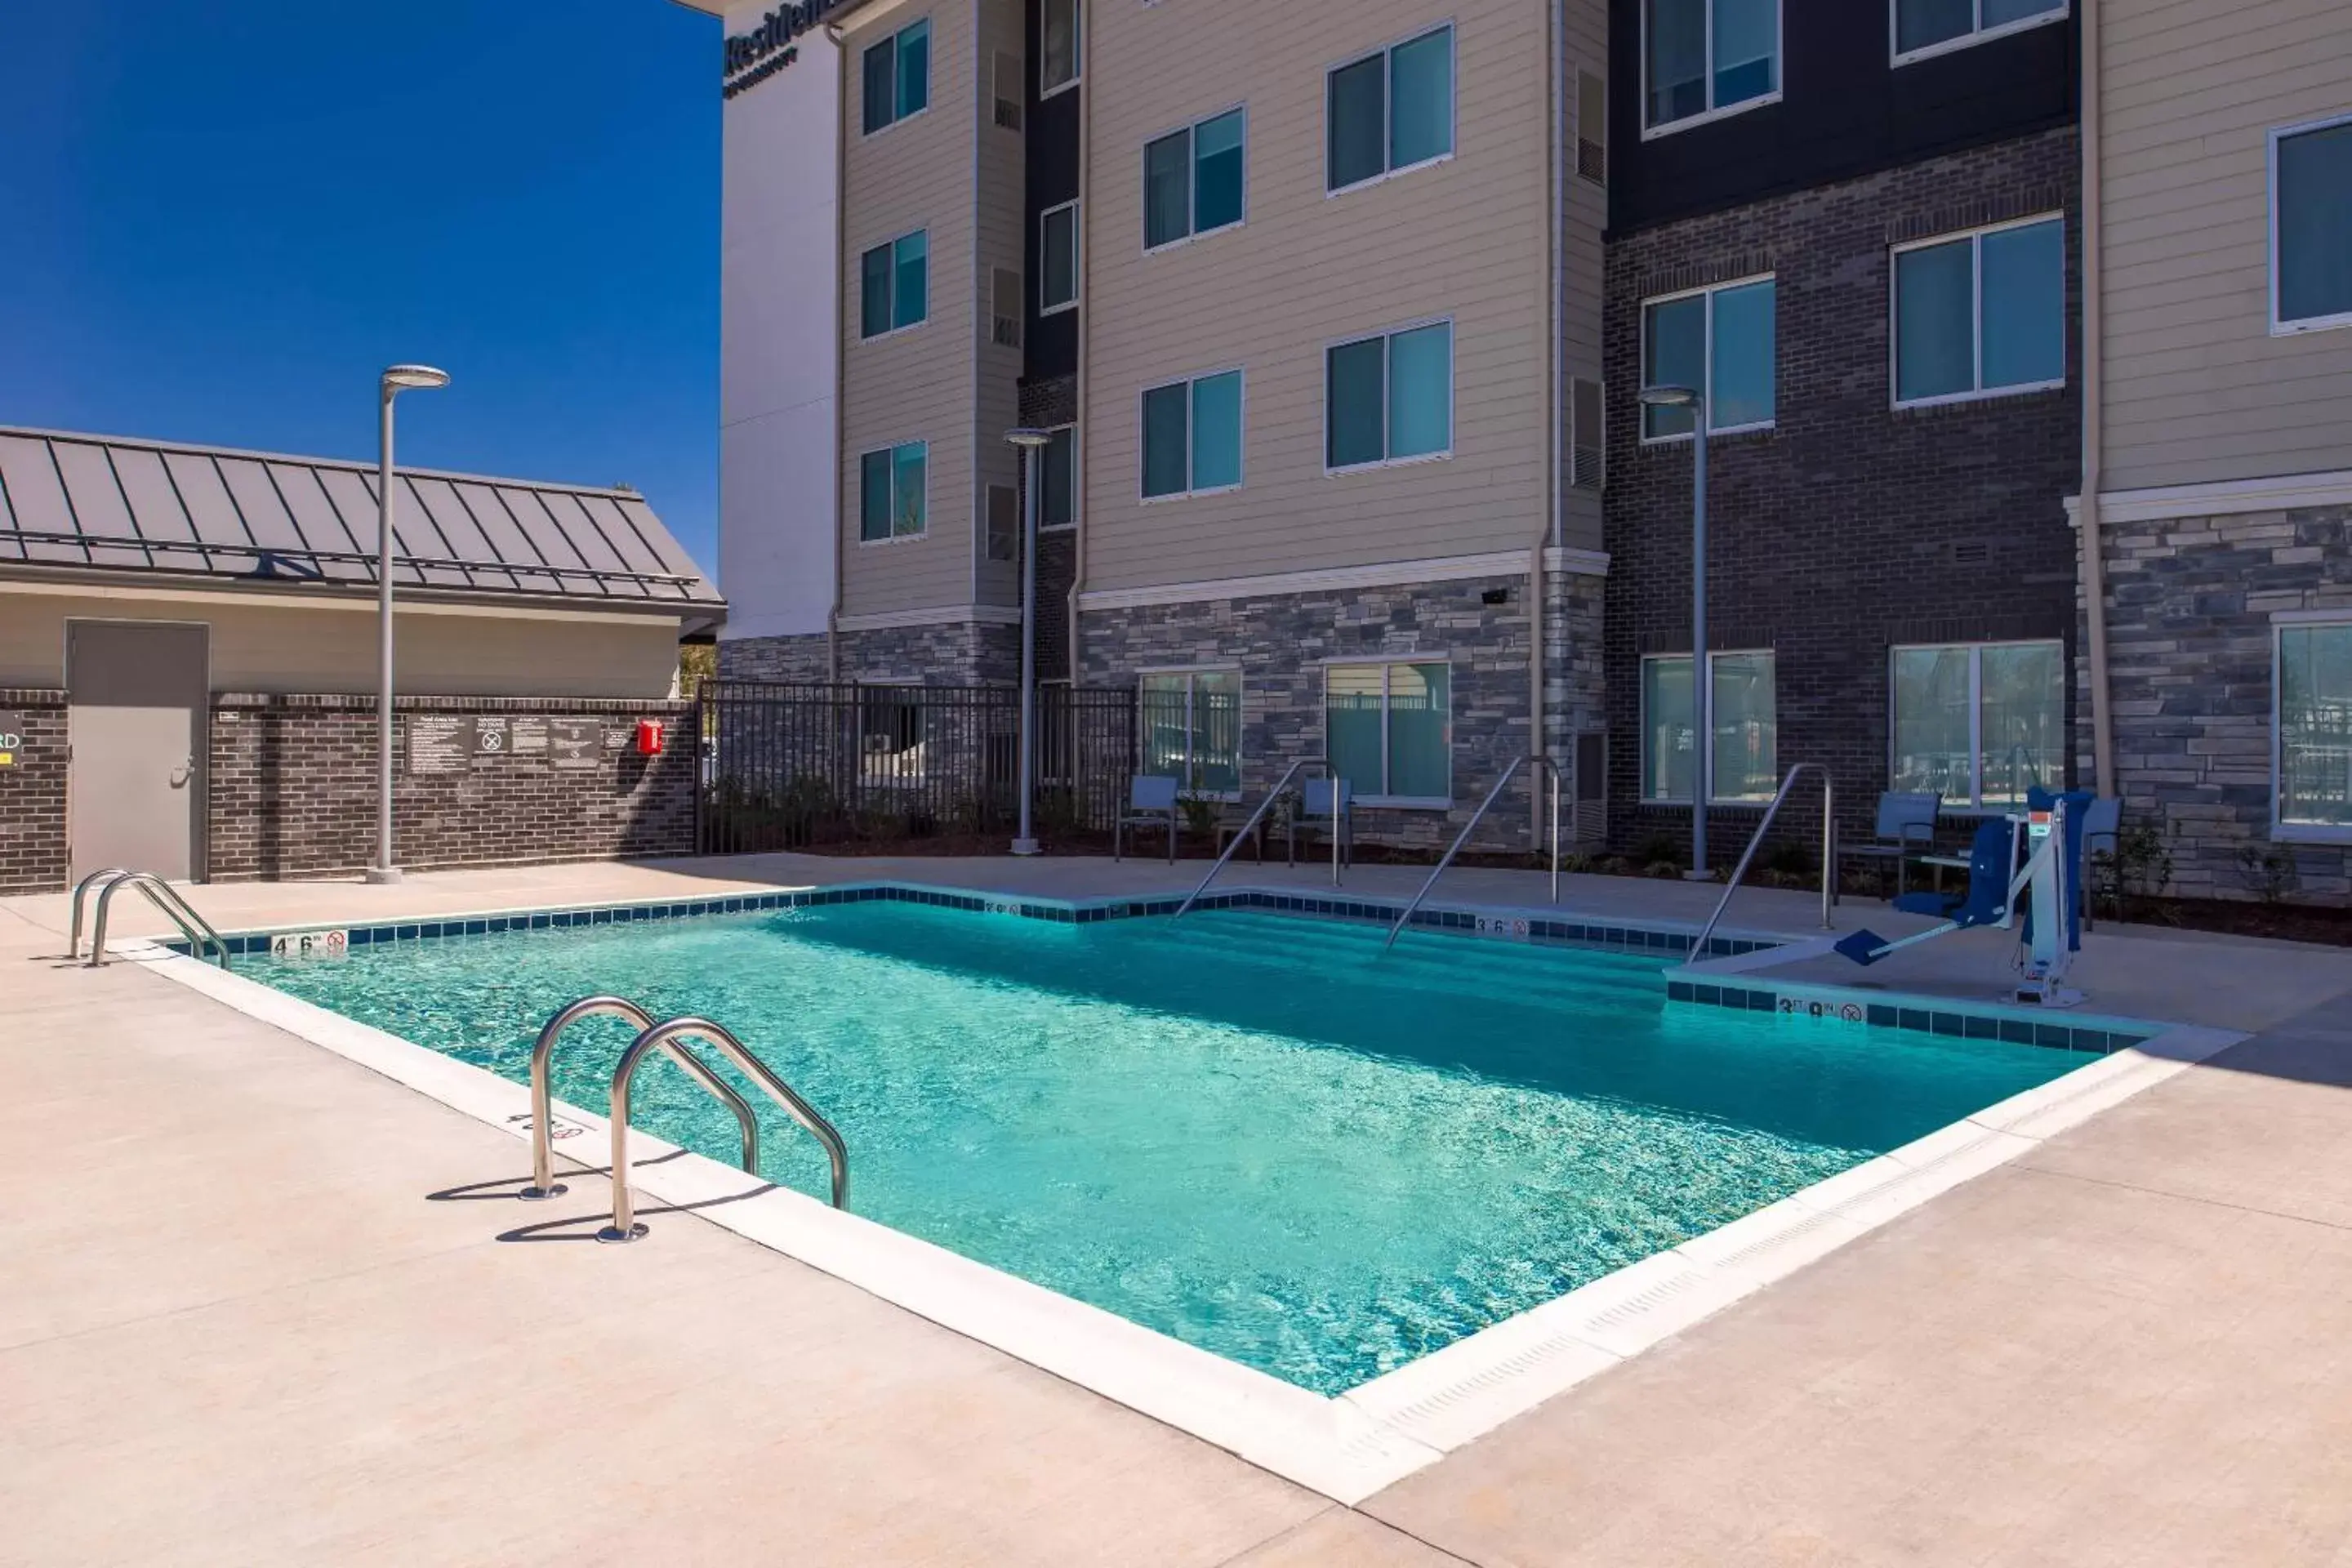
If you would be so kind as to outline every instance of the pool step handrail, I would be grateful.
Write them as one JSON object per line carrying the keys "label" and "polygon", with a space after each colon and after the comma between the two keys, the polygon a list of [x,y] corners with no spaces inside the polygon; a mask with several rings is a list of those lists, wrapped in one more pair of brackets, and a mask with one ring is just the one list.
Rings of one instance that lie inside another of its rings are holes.
{"label": "pool step handrail", "polygon": [[69,930],[68,960],[80,958],[79,943],[84,922],[86,900],[93,886],[105,879],[129,875],[131,868],[113,866],[92,871],[81,879],[72,889]]}
{"label": "pool step handrail", "polygon": [[613,1076],[609,1110],[613,1203],[612,1224],[597,1233],[599,1242],[625,1243],[644,1236],[646,1227],[635,1222],[627,1180],[628,1114],[635,1075],[651,1053],[667,1048],[672,1041],[688,1036],[700,1038],[721,1052],[824,1146],[831,1164],[831,1203],[837,1209],[847,1208],[848,1180],[846,1146],[833,1125],[724,1027],[706,1018],[682,1016],[644,1029],[623,1053]]}
{"label": "pool step handrail", "polygon": [[[581,998],[551,1016],[535,1041],[530,1062],[533,1174],[531,1184],[516,1194],[526,1201],[545,1200],[563,1194],[568,1188],[553,1179],[551,1057],[559,1037],[575,1022],[594,1016],[620,1016],[641,1032],[653,1028],[656,1021],[644,1008],[624,997],[607,994]],[[681,1043],[667,1045],[666,1055],[730,1108],[739,1126],[741,1169],[757,1175],[759,1138],[756,1116],[745,1099]]]}
{"label": "pool step handrail", "polygon": [[1528,763],[1549,773],[1551,784],[1549,823],[1550,854],[1550,901],[1557,906],[1559,899],[1559,813],[1562,774],[1556,761],[1545,753],[1529,753],[1513,759],[1404,910],[1391,925],[1381,949],[1382,955],[1391,948],[1454,858],[1517,772]]}
{"label": "pool step handrail", "polygon": [[1825,763],[1800,763],[1790,767],[1751,837],[1716,907],[1688,952],[1692,963],[1705,960],[1709,941],[1782,805],[1787,801],[1800,777],[1809,770],[1820,773],[1822,783],[1822,879],[1821,892],[1821,922],[1822,931],[1834,931],[1832,910],[1836,900],[1836,834],[1833,780]]}
{"label": "pool step handrail", "polygon": [[225,971],[230,967],[230,955],[225,940],[183,896],[160,877],[150,872],[112,868],[86,879],[76,890],[73,927],[69,938],[69,957],[79,957],[80,900],[84,890],[101,875],[107,879],[98,891],[88,967],[104,965],[110,902],[122,887],[134,887],[173,922],[189,944],[192,955],[201,959],[207,943],[215,950],[215,959]]}
{"label": "pool step handrail", "polygon": [[[1336,773],[1327,757],[1309,757],[1294,761],[1217,858],[1213,865],[1171,916],[1171,923],[1189,911],[1258,825],[1276,801],[1280,799],[1301,770],[1318,766],[1336,779]],[[1333,792],[1332,849],[1332,884],[1340,886],[1341,843],[1340,815],[1342,808],[1336,784]]]}

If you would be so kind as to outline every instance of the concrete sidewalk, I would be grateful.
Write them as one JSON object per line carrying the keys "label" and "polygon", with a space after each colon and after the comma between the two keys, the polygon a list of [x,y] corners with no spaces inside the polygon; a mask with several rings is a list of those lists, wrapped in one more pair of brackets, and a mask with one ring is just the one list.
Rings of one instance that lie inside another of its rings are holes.
{"label": "concrete sidewalk", "polygon": [[[513,1241],[523,1146],[341,1059],[130,966],[62,967],[63,899],[0,900],[0,1060],[14,1091],[0,1102],[0,1563],[695,1563],[1152,1564],[2141,1563],[2352,1563],[2352,956],[2281,944],[2100,932],[2115,988],[2182,1020],[2269,1031],[1958,1189],[1349,1510],[713,1226],[668,1222],[655,1250]],[[1040,894],[1152,890],[1197,879],[1200,864],[778,858],[458,873],[381,889],[338,884],[201,888],[196,901],[225,928],[706,893],[716,886],[889,878]],[[1564,901],[1617,914],[1702,919],[1709,889],[1590,878]],[[1449,900],[1542,900],[1527,873],[1449,873]],[[1802,895],[1741,894],[1740,924],[1804,930]],[[545,1219],[597,1217],[599,1184],[581,1181]],[[1415,882],[1410,868],[1363,868],[1351,889]]]}

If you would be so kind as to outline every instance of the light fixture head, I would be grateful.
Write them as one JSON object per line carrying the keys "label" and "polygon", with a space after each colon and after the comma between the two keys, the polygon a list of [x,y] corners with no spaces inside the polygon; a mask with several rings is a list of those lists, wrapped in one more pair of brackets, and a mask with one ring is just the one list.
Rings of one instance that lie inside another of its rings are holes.
{"label": "light fixture head", "polygon": [[434,367],[418,364],[396,364],[386,369],[381,377],[382,384],[389,390],[434,389],[446,386],[451,379],[447,373]]}
{"label": "light fixture head", "polygon": [[1051,435],[1047,430],[1031,427],[1019,427],[1008,432],[1005,437],[1010,444],[1022,448],[1039,448],[1050,444]]}
{"label": "light fixture head", "polygon": [[1641,388],[1638,395],[1639,401],[1645,405],[1666,407],[1685,407],[1693,405],[1700,401],[1700,395],[1696,389],[1682,385],[1668,384]]}

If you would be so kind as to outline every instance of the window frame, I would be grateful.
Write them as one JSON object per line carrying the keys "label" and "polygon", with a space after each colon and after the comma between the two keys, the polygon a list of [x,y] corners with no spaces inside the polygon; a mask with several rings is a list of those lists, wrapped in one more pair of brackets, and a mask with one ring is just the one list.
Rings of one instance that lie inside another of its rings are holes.
{"label": "window frame", "polygon": [[[931,320],[929,310],[931,295],[929,274],[930,248],[927,226],[862,248],[858,253],[860,276],[859,289],[860,344],[873,343],[917,331],[929,324]],[[924,241],[925,298],[923,316],[902,326],[891,326],[879,332],[868,335],[864,331],[864,259],[878,248],[890,251],[888,314],[895,318],[898,296],[898,247],[906,241],[920,237]]]}
{"label": "window frame", "polygon": [[[1784,97],[1786,54],[1785,26],[1786,0],[1775,0],[1774,61],[1775,88],[1768,93],[1727,107],[1710,107],[1700,113],[1661,123],[1649,121],[1651,91],[1649,79],[1648,26],[1654,0],[1639,0],[1638,81],[1642,108],[1642,139],[1645,141],[1722,121],[1732,116],[1780,102]],[[1710,102],[1715,90],[1714,0],[1702,0],[1706,7],[1706,77]]]}
{"label": "window frame", "polygon": [[[2067,213],[2058,210],[1947,233],[1889,246],[1886,300],[1889,407],[1897,410],[1926,408],[2062,390],[2067,385],[2073,367],[2066,340],[2069,275],[2066,264]],[[1969,391],[1908,399],[1900,396],[1899,278],[1896,258],[1904,254],[1968,240],[1971,246],[1972,377],[1981,384],[1983,374],[1984,313],[1981,242],[1985,236],[2053,222],[2060,226],[2060,373],[2056,378],[1987,388],[1979,384]]]}
{"label": "window frame", "polygon": [[[1083,296],[1084,232],[1079,212],[1080,199],[1075,197],[1042,210],[1038,217],[1037,314],[1041,319],[1077,310]],[[1072,288],[1071,297],[1059,304],[1045,305],[1045,298],[1048,247],[1046,220],[1066,210],[1071,216],[1070,256]]]}
{"label": "window frame", "polygon": [[2281,319],[2281,279],[2279,157],[2282,142],[2290,138],[2352,124],[2352,109],[2343,112],[2297,123],[2270,128],[2267,132],[2266,159],[2268,253],[2268,330],[2272,337],[2295,336],[2309,332],[2352,328],[2352,308],[2325,316],[2284,321]]}
{"label": "window frame", "polygon": [[2340,627],[2352,634],[2352,611],[2326,610],[2275,612],[2271,618],[2270,782],[2269,837],[2278,843],[2352,844],[2352,825],[2293,822],[2284,816],[2284,637],[2288,631]]}
{"label": "window frame", "polygon": [[[1321,117],[1323,151],[1326,163],[1324,198],[1328,200],[1388,182],[1399,176],[1454,161],[1458,154],[1460,114],[1459,31],[1455,19],[1449,17],[1326,66]],[[1329,151],[1332,127],[1330,79],[1339,72],[1375,58],[1382,58],[1383,109],[1381,133],[1384,165],[1388,157],[1393,123],[1392,87],[1393,69],[1386,61],[1397,49],[1444,31],[1454,35],[1449,44],[1449,111],[1446,152],[1406,164],[1385,166],[1381,173],[1337,187],[1330,184]]]}
{"label": "window frame", "polygon": [[2055,9],[1986,28],[1981,22],[1984,0],[1970,0],[1977,23],[1969,32],[1906,52],[1900,48],[1900,9],[1904,0],[1888,0],[1890,67],[1897,68],[2064,21],[2072,15],[2073,0],[2061,0]]}
{"label": "window frame", "polygon": [[[1143,196],[1139,216],[1143,255],[1149,256],[1165,253],[1214,236],[1246,226],[1249,212],[1250,184],[1248,160],[1251,127],[1245,100],[1197,117],[1185,123],[1144,138],[1139,169]],[[1242,117],[1242,192],[1241,216],[1206,230],[1197,226],[1199,198],[1199,161],[1196,134],[1202,126],[1237,113]],[[1155,245],[1150,240],[1150,153],[1154,145],[1179,136],[1186,138],[1188,186],[1187,232]]]}
{"label": "window frame", "polygon": [[[1704,395],[1709,437],[1777,429],[1778,389],[1777,272],[1769,271],[1641,300],[1637,318],[1637,371],[1643,390],[1649,385],[1646,376],[1649,315],[1652,308],[1696,297],[1706,297]],[[1714,310],[1715,294],[1767,282],[1774,283],[1774,351],[1771,363],[1774,417],[1731,426],[1716,425]],[[1648,434],[1646,415],[1637,424],[1639,444],[1643,447],[1670,446],[1693,439],[1695,431],[1654,437]]]}
{"label": "window frame", "polygon": [[1896,659],[1901,653],[1967,650],[1969,656],[1969,763],[1972,793],[1965,803],[1946,795],[1940,808],[1942,815],[1958,818],[2006,815],[2020,808],[2017,805],[1985,805],[1983,725],[1983,655],[1989,648],[2044,647],[2057,650],[2060,744],[2058,787],[2063,787],[2069,721],[2065,703],[2073,674],[2068,666],[2066,640],[2059,637],[1890,643],[1885,656],[1888,680],[1886,773],[1888,789],[1895,789],[1899,690],[1896,682]]}
{"label": "window frame", "polygon": [[[1139,723],[1145,701],[1146,680],[1182,675],[1185,679],[1186,773],[1179,777],[1179,796],[1200,800],[1235,803],[1243,798],[1241,783],[1244,776],[1245,725],[1242,722],[1247,688],[1239,661],[1192,665],[1141,666],[1133,670]],[[1195,761],[1201,730],[1197,718],[1198,676],[1229,674],[1234,678],[1235,703],[1235,745],[1233,759],[1236,786],[1232,791],[1193,790],[1187,783]]]}
{"label": "window frame", "polygon": [[[1152,505],[1232,493],[1242,489],[1246,481],[1246,438],[1249,390],[1245,367],[1237,362],[1207,368],[1170,380],[1154,382],[1139,388],[1137,395],[1138,470],[1138,498],[1140,504]],[[1229,374],[1239,378],[1237,406],[1237,479],[1231,484],[1202,488],[1192,485],[1196,443],[1193,414],[1195,384]],[[1186,489],[1155,495],[1144,492],[1148,471],[1146,447],[1148,437],[1145,405],[1150,394],[1178,386],[1184,387],[1186,417],[1185,447]]]}
{"label": "window frame", "polygon": [[[932,484],[932,467],[929,461],[928,438],[917,437],[889,443],[878,447],[862,447],[858,454],[860,470],[858,547],[862,549],[896,546],[928,539]],[[879,453],[889,455],[893,497],[893,531],[883,538],[867,539],[863,533],[864,475],[865,459]],[[896,481],[898,452],[909,447],[919,447],[923,452],[922,527],[913,531],[901,533],[896,531]]]}
{"label": "window frame", "polygon": [[[1693,803],[1689,797],[1647,795],[1649,770],[1647,747],[1650,735],[1648,683],[1636,669],[1637,725],[1636,741],[1637,806],[1688,808]],[[1700,733],[1698,691],[1695,683],[1692,724],[1696,750],[1695,765],[1703,776],[1709,808],[1760,809],[1769,802],[1751,797],[1722,797],[1715,793],[1713,735]],[[1777,746],[1778,700],[1778,647],[1769,646],[1707,649],[1708,689],[1711,693],[1714,664],[1718,658],[1769,658],[1772,662],[1775,718],[1774,773],[1780,773]],[[1642,654],[1641,667],[1662,662],[1694,662],[1692,652]]]}
{"label": "window frame", "polygon": [[1037,61],[1038,85],[1037,98],[1040,102],[1080,86],[1083,79],[1084,41],[1083,0],[1067,0],[1071,14],[1071,76],[1049,89],[1045,84],[1047,53],[1045,40],[1047,13],[1055,0],[1041,0],[1039,13],[1038,58]]}
{"label": "window frame", "polygon": [[[936,28],[929,26],[934,18],[928,14],[909,19],[885,36],[859,47],[857,58],[859,69],[861,139],[882,135],[892,129],[929,112],[936,95],[931,90],[930,57],[927,55],[925,71],[925,101],[921,108],[905,113],[898,108],[902,82],[898,68],[898,43],[905,34],[919,26],[928,27],[927,42],[936,42]],[[887,43],[892,47],[892,117],[881,124],[866,130],[864,97],[865,62],[868,54]]]}
{"label": "window frame", "polygon": [[[1408,321],[1401,324],[1329,340],[1321,344],[1322,391],[1319,451],[1326,478],[1451,459],[1455,456],[1458,429],[1458,325],[1453,314]],[[1386,455],[1391,445],[1389,421],[1391,382],[1389,341],[1399,335],[1439,325],[1448,327],[1448,441],[1442,450],[1401,457]],[[1335,466],[1330,463],[1331,385],[1329,359],[1334,350],[1377,340],[1383,342],[1383,377],[1381,396],[1383,423],[1383,456],[1375,460]]]}
{"label": "window frame", "polygon": [[[1455,687],[1450,653],[1337,655],[1318,661],[1322,679],[1322,742],[1327,758],[1329,752],[1329,674],[1334,668],[1380,667],[1382,670],[1381,751],[1383,773],[1381,792],[1368,792],[1353,786],[1350,797],[1353,806],[1381,808],[1449,810],[1454,806],[1456,792],[1453,763],[1456,743],[1454,734]],[[1391,670],[1399,666],[1444,666],[1447,670],[1446,743],[1444,749],[1446,793],[1444,796],[1398,795],[1385,793],[1391,763],[1391,713],[1393,696]]]}
{"label": "window frame", "polygon": [[[1077,437],[1077,425],[1076,420],[1043,427],[1049,437],[1068,432],[1071,471],[1071,521],[1064,523],[1049,523],[1045,521],[1044,496],[1039,497],[1039,532],[1070,532],[1077,527],[1084,510],[1084,496],[1081,460],[1083,454]],[[1044,452],[1050,448],[1040,448],[1039,469],[1042,483],[1045,458]]]}

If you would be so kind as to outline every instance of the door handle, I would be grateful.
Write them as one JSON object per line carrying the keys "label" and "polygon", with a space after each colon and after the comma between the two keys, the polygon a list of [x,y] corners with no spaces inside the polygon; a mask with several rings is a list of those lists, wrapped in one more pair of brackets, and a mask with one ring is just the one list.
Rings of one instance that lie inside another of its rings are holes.
{"label": "door handle", "polygon": [[196,765],[193,757],[189,757],[181,768],[175,771],[169,780],[170,787],[176,789],[186,787],[192,781],[196,770]]}

